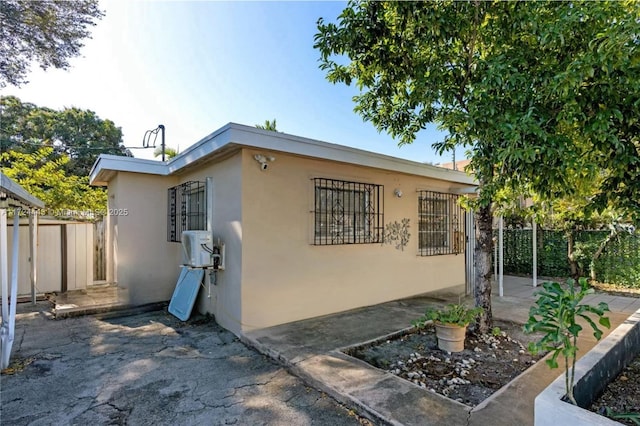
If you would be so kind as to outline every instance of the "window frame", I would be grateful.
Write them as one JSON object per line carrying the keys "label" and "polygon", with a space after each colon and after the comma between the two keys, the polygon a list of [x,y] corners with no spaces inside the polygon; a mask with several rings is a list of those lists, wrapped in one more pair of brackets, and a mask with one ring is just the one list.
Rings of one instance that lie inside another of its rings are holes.
{"label": "window frame", "polygon": [[313,245],[340,245],[382,243],[384,235],[384,186],[375,184],[324,178],[311,178],[314,184],[313,231]]}
{"label": "window frame", "polygon": [[418,256],[425,256],[459,254],[464,253],[465,234],[464,217],[464,211],[459,204],[460,195],[435,191],[421,190],[418,194]]}
{"label": "window frame", "polygon": [[206,183],[201,181],[188,181],[168,189],[167,220],[167,242],[181,242],[181,236],[183,231],[190,230],[206,230],[206,216],[207,208]]}

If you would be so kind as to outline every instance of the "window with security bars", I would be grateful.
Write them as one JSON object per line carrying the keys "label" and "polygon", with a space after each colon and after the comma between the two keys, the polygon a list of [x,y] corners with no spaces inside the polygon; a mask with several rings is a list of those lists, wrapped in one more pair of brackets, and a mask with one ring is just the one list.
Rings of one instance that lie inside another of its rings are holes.
{"label": "window with security bars", "polygon": [[315,196],[314,221],[314,245],[364,244],[369,243],[381,243],[383,239],[384,227],[383,186],[379,185],[320,178],[314,178]]}
{"label": "window with security bars", "polygon": [[205,182],[195,181],[189,181],[168,189],[167,241],[172,242],[180,242],[181,238],[182,232],[188,230],[206,230],[206,201]]}
{"label": "window with security bars", "polygon": [[463,253],[465,240],[464,229],[464,211],[459,204],[459,195],[429,191],[418,191],[418,231],[419,255],[424,256],[455,254]]}

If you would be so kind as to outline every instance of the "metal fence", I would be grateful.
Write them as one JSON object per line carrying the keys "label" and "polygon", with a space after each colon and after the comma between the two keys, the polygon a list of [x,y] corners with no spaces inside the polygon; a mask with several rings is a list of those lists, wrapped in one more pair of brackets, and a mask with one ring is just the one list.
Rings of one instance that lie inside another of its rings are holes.
{"label": "metal fence", "polygon": [[[600,257],[594,262],[594,267],[598,281],[630,287],[640,287],[640,234],[621,233],[608,243]],[[537,272],[539,276],[560,277],[570,276],[571,272],[568,256],[568,240],[564,231],[537,229]],[[504,273],[519,274],[531,274],[533,270],[532,255],[532,229],[504,229]],[[579,268],[588,274],[593,256],[604,239],[609,235],[609,231],[594,230],[574,231],[574,255]]]}

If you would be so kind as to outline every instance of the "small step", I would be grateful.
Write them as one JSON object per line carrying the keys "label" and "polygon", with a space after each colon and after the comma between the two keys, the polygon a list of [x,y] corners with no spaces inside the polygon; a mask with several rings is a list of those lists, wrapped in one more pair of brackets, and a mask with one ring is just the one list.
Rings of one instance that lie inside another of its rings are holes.
{"label": "small step", "polygon": [[156,302],[143,305],[115,304],[94,305],[90,306],[62,305],[55,305],[52,310],[55,319],[63,319],[89,315],[104,319],[136,315],[142,313],[166,309],[168,302]]}

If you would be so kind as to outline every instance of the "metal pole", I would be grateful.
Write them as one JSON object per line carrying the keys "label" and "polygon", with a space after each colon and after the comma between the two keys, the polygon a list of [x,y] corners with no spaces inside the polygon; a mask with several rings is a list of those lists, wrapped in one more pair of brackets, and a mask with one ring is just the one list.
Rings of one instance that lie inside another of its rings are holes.
{"label": "metal pole", "polygon": [[494,274],[493,276],[494,284],[497,283],[498,277],[498,248],[497,239],[493,236],[492,240],[494,248]]}
{"label": "metal pole", "polygon": [[[11,351],[14,338],[17,295],[19,236],[19,213],[20,209],[16,208],[14,212],[12,258],[11,291],[8,291],[7,274],[8,276],[7,263],[7,253],[6,249],[7,245],[6,234],[6,209],[0,210],[0,236],[0,248],[2,248],[2,308],[3,317],[0,333],[0,338],[2,345],[2,350],[0,362],[0,369],[6,369],[9,364]],[[7,306],[7,302],[10,297],[9,306]]]}
{"label": "metal pole", "polygon": [[503,237],[504,225],[503,218],[504,217],[500,216],[499,221],[499,297],[503,297],[503,276],[504,252]]}
{"label": "metal pole", "polygon": [[533,287],[537,287],[537,224],[534,217],[532,224],[532,229],[533,233],[532,237],[533,245],[532,249],[533,257],[532,264],[533,262]]}
{"label": "metal pole", "polygon": [[1,277],[0,277],[2,289],[2,323],[3,329],[9,315],[8,300],[8,254],[7,250],[8,246],[7,239],[7,210],[3,208],[4,209],[0,209],[0,273]]}
{"label": "metal pole", "polygon": [[37,246],[38,224],[38,213],[36,209],[32,209],[32,211],[29,215],[29,238],[31,270],[31,290],[32,304],[36,306],[37,298],[36,294],[37,284]]}
{"label": "metal pole", "polygon": [[158,126],[161,131],[161,140],[162,158],[163,163],[165,160],[165,129],[164,125],[161,124]]}
{"label": "metal pole", "polygon": [[211,232],[212,243],[213,241],[213,219],[214,197],[214,192],[213,177],[205,177],[206,209],[206,225],[207,231]]}
{"label": "metal pole", "polygon": [[14,211],[13,236],[12,255],[12,265],[10,301],[9,322],[9,343],[10,341],[9,351],[11,347],[14,339],[15,322],[16,308],[18,292],[19,253],[19,218],[20,208],[15,208]]}

